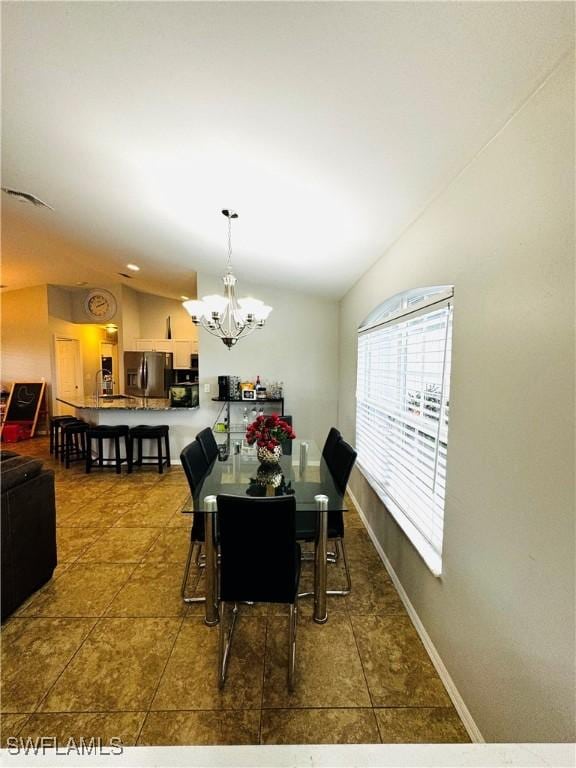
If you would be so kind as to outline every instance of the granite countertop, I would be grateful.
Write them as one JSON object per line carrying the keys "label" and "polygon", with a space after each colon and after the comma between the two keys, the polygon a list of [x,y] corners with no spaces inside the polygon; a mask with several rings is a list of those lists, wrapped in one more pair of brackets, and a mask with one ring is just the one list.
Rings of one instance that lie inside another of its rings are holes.
{"label": "granite countertop", "polygon": [[74,399],[57,398],[58,401],[70,406],[80,409],[105,410],[149,410],[160,411],[171,410],[178,411],[195,410],[198,406],[190,408],[182,407],[171,407],[169,398],[150,398],[122,396],[116,395],[111,397],[101,397],[97,400],[94,396],[79,397]]}

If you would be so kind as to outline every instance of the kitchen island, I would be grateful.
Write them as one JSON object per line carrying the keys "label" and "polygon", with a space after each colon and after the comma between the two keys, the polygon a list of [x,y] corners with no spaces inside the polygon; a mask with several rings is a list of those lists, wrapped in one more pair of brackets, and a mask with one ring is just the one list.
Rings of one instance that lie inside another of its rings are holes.
{"label": "kitchen island", "polygon": [[145,424],[150,426],[165,425],[169,426],[169,438],[172,463],[178,464],[181,450],[194,439],[198,431],[207,426],[207,414],[201,415],[199,406],[191,407],[173,407],[167,398],[146,398],[121,395],[95,397],[91,396],[67,399],[56,398],[58,402],[74,410],[74,415],[93,425],[125,425],[132,427]]}

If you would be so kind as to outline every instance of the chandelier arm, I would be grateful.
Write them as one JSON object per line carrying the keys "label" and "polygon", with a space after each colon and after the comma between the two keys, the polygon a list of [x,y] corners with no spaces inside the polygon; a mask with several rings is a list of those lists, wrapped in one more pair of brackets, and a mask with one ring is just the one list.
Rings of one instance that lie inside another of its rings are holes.
{"label": "chandelier arm", "polygon": [[203,329],[210,333],[210,334],[219,338],[223,338],[223,330],[219,323],[216,328],[211,328],[203,319],[200,323]]}

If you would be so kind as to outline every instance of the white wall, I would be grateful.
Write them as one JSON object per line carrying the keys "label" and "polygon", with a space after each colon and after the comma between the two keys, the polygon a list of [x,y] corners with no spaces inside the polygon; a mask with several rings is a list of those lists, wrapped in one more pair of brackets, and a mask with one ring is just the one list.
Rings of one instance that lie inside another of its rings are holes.
{"label": "white wall", "polygon": [[356,328],[369,311],[392,294],[411,288],[441,284],[455,284],[454,333],[446,510],[442,578],[435,579],[356,469],[351,486],[475,721],[487,742],[574,741],[574,420],[574,111],[572,62],[565,60],[508,124],[341,301],[339,424],[348,438],[355,439]]}
{"label": "white wall", "polygon": [[[321,446],[330,427],[334,425],[337,411],[338,331],[338,302],[271,287],[246,284],[238,274],[239,297],[251,295],[264,301],[274,308],[264,329],[255,331],[230,350],[221,341],[202,330],[199,331],[199,362],[201,389],[201,405],[208,405],[210,397],[217,396],[217,375],[235,375],[245,379],[255,380],[258,374],[264,379],[284,382],[285,412],[293,415],[296,434],[314,439]],[[198,296],[223,292],[221,279],[198,273]],[[203,385],[208,381],[213,389],[210,395],[203,394]],[[211,404],[212,414],[219,407]]]}

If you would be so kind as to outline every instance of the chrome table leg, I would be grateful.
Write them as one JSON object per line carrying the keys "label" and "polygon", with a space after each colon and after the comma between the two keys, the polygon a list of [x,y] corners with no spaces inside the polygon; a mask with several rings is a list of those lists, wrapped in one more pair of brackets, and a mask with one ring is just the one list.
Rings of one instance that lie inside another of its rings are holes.
{"label": "chrome table leg", "polygon": [[327,579],[327,535],[328,513],[328,496],[320,494],[315,496],[316,507],[318,512],[318,529],[316,534],[315,551],[314,592],[314,621],[321,624],[327,621],[326,597]]}
{"label": "chrome table leg", "polygon": [[205,543],[206,565],[205,571],[206,589],[205,616],[205,622],[209,627],[217,624],[219,620],[218,611],[218,600],[217,555],[215,543],[214,529],[216,506],[216,496],[211,495],[204,498],[204,507],[206,511],[205,518]]}

